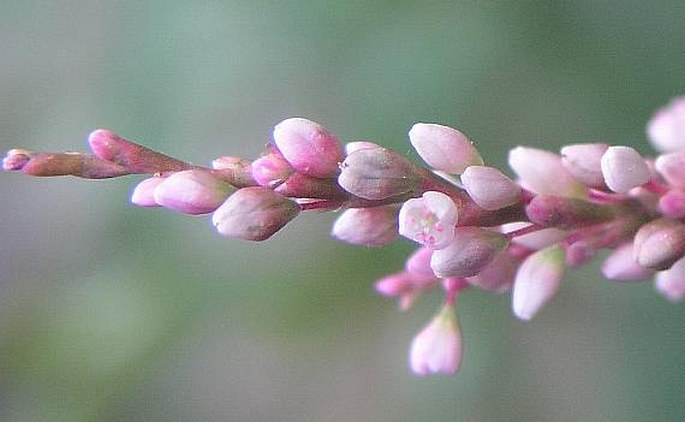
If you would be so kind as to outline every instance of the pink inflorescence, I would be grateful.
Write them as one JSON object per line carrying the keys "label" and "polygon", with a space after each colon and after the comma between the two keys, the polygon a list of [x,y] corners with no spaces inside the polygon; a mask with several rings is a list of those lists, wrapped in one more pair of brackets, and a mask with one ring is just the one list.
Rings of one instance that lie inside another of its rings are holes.
{"label": "pink inflorescence", "polygon": [[418,375],[456,373],[461,365],[463,341],[456,315],[456,301],[470,287],[498,293],[511,292],[513,315],[522,320],[531,320],[562,290],[566,271],[585,264],[606,251],[602,271],[605,278],[621,283],[654,279],[655,290],[674,303],[685,299],[685,96],[658,111],[647,125],[648,138],[660,155],[644,158],[633,148],[605,143],[574,144],[563,147],[559,153],[518,146],[508,153],[514,178],[485,163],[472,141],[459,130],[431,123],[416,123],[409,132],[410,141],[429,168],[420,166],[402,154],[368,141],[352,142],[343,147],[336,136],[317,123],[301,118],[288,119],[275,126],[273,137],[261,157],[251,160],[227,156],[215,159],[209,167],[195,166],[141,146],[105,130],[97,130],[88,137],[92,153],[54,153],[12,149],[3,161],[3,169],[35,176],[74,176],[93,179],[117,177],[130,174],[148,174],[132,192],[131,202],[142,207],[162,207],[190,215],[208,214],[219,235],[255,241],[266,240],[305,211],[342,211],[331,232],[339,240],[369,247],[385,246],[401,235],[421,245],[400,270],[377,281],[376,289],[381,295],[397,299],[401,310],[407,311],[423,293],[439,288],[445,296],[437,314],[413,340],[409,357],[410,368]]}

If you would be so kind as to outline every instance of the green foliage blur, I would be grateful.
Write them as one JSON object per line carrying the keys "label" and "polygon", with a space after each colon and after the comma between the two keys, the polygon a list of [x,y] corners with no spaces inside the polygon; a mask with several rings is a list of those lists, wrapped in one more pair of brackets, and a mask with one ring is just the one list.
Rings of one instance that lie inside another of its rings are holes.
{"label": "green foliage blur", "polygon": [[[457,306],[466,341],[465,362],[458,377],[415,378],[405,365],[409,342],[438,306],[438,296],[427,295],[412,311],[401,315],[394,303],[373,293],[373,280],[400,267],[413,246],[405,241],[379,251],[332,242],[328,234],[333,214],[304,215],[266,243],[254,244],[218,237],[207,218],[190,218],[160,210],[136,209],[126,202],[136,178],[98,182],[69,179],[30,179],[17,174],[0,174],[0,421],[554,421],[685,421],[685,308],[658,297],[650,282],[620,285],[600,279],[597,265],[571,272],[559,296],[530,324],[512,318],[508,297],[469,291]],[[643,128],[652,111],[683,92],[685,69],[685,4],[665,1],[209,1],[3,0],[0,7],[0,149],[84,150],[86,134],[100,126],[182,159],[203,164],[220,155],[258,156],[274,125],[286,117],[304,116],[322,123],[345,140],[371,140],[412,155],[405,133],[417,120],[458,126],[474,140],[487,162],[505,168],[507,149],[522,144],[555,150],[565,143],[591,141],[627,144],[649,154]]]}

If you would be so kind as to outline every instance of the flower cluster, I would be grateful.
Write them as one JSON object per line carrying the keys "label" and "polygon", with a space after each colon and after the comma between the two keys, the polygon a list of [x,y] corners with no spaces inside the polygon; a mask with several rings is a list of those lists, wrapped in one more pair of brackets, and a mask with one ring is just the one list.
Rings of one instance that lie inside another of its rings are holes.
{"label": "flower cluster", "polygon": [[557,153],[519,146],[509,152],[509,163],[516,180],[486,163],[468,137],[456,129],[432,123],[416,123],[409,132],[409,141],[429,168],[416,164],[403,155],[370,142],[350,142],[343,147],[337,137],[318,124],[302,118],[290,118],[275,126],[272,139],[262,156],[252,161],[228,156],[215,159],[210,167],[194,166],[124,139],[107,130],[96,130],[88,137],[91,153],[49,153],[12,149],[3,161],[3,169],[35,176],[70,175],[95,179],[135,174],[149,174],[133,191],[131,201],[140,207],[161,207],[189,215],[209,214],[218,234],[258,242],[269,238],[301,213],[308,211],[341,211],[332,229],[332,236],[349,243],[374,247],[386,245],[402,235],[420,246],[407,260],[403,269],[376,282],[376,289],[381,295],[398,299],[400,310],[407,310],[426,290],[441,289],[445,297],[436,315],[412,341],[409,362],[415,374],[456,373],[461,365],[463,339],[455,311],[457,299],[469,287],[499,293],[511,292],[513,315],[529,321],[559,292],[566,270],[586,264],[602,250],[609,250],[601,269],[606,278],[624,283],[654,278],[657,291],[674,303],[685,298],[685,98],[677,99],[654,115],[647,127],[648,138],[660,155],[646,159],[631,147],[597,143],[567,145]]}

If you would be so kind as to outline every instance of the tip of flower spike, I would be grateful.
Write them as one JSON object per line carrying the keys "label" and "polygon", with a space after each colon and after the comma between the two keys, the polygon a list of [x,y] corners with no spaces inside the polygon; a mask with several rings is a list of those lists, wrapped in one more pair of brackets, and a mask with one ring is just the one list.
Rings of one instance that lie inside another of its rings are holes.
{"label": "tip of flower spike", "polygon": [[88,139],[88,143],[92,152],[97,156],[108,161],[112,159],[112,147],[119,139],[119,137],[111,131],[106,129],[97,129],[89,134]]}
{"label": "tip of flower spike", "polygon": [[31,157],[31,152],[27,150],[21,149],[10,149],[7,153],[3,160],[3,170],[8,171],[19,171],[30,161]]}

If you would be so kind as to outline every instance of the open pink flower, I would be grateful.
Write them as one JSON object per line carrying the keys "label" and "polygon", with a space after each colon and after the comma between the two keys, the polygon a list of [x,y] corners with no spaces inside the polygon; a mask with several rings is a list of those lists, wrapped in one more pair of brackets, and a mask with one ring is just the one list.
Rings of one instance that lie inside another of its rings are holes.
{"label": "open pink flower", "polygon": [[432,191],[428,191],[423,194],[421,198],[414,198],[406,201],[400,210],[399,217],[399,233],[404,236],[425,246],[435,249],[440,249],[449,245],[453,240],[458,211],[454,201],[444,193]]}

